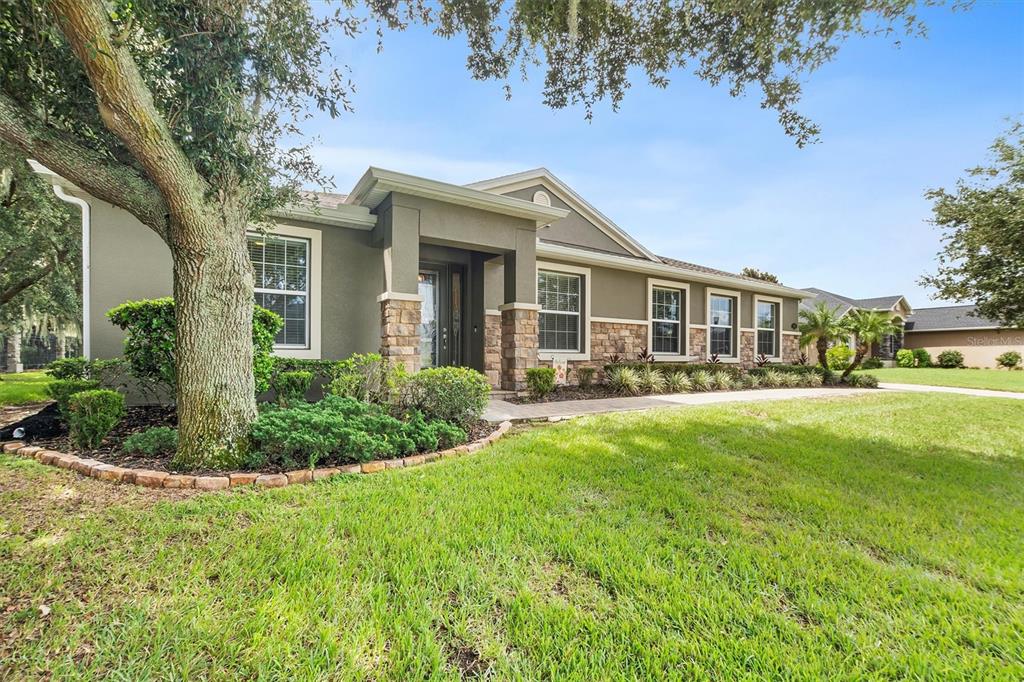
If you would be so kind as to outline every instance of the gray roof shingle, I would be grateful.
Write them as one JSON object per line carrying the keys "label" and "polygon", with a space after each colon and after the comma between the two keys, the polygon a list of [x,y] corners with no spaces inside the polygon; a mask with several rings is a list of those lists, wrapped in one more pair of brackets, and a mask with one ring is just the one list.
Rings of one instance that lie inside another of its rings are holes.
{"label": "gray roof shingle", "polygon": [[975,305],[958,305],[916,309],[908,318],[905,325],[905,330],[909,332],[945,329],[993,328],[1000,328],[998,321],[976,316],[972,314],[975,310]]}

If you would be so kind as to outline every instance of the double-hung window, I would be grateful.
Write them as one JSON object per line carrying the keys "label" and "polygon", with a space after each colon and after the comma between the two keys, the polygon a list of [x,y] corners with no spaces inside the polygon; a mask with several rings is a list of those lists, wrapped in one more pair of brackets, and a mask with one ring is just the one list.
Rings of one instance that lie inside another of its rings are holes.
{"label": "double-hung window", "polygon": [[684,298],[681,290],[655,286],[651,288],[652,352],[677,355],[681,355],[682,351],[680,346],[682,337],[682,305],[684,305]]}
{"label": "double-hung window", "polygon": [[779,303],[758,300],[756,307],[756,344],[757,354],[772,357],[778,357],[777,336],[777,331],[779,327]]}
{"label": "double-hung window", "polygon": [[307,348],[309,344],[309,329],[308,300],[310,243],[308,239],[251,234],[247,236],[249,253],[255,276],[255,303],[278,314],[284,321],[284,325],[275,338],[275,346],[285,348]]}
{"label": "double-hung window", "polygon": [[734,357],[734,327],[736,316],[736,299],[729,296],[712,295],[710,299],[709,312],[709,354],[727,357]]}
{"label": "double-hung window", "polygon": [[541,308],[539,315],[539,350],[560,352],[579,352],[581,345],[581,289],[582,277],[578,275],[544,271],[538,271],[538,302]]}

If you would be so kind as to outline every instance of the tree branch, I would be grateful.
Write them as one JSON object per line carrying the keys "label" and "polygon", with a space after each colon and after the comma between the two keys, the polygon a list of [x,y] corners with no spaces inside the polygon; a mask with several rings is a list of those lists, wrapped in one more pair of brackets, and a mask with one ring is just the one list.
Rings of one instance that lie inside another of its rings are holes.
{"label": "tree branch", "polygon": [[202,221],[208,184],[197,172],[173,137],[164,118],[155,105],[153,97],[128,49],[118,41],[104,0],[49,0],[48,4],[76,56],[82,64],[96,95],[100,115],[106,127],[118,137],[133,154],[162,195],[173,218],[180,224],[192,224]]}
{"label": "tree branch", "polygon": [[28,158],[32,158],[94,196],[128,211],[166,240],[168,235],[167,207],[156,187],[144,176],[131,167],[115,163],[95,151],[80,145],[67,133],[46,125],[20,108],[11,98],[0,92],[0,139],[17,148]]}
{"label": "tree branch", "polygon": [[0,307],[8,303],[19,294],[50,274],[55,268],[57,263],[57,259],[50,259],[46,266],[38,270],[16,282],[6,289],[0,292]]}

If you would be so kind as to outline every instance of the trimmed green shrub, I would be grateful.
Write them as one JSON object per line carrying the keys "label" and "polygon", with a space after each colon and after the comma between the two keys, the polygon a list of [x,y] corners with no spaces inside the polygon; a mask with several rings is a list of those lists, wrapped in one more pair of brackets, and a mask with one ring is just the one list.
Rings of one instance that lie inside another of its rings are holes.
{"label": "trimmed green shrub", "polygon": [[70,414],[69,410],[71,397],[77,393],[99,389],[100,381],[89,379],[58,379],[48,384],[45,389],[46,393],[56,401],[60,413],[65,422],[69,422]]}
{"label": "trimmed green shrub", "polygon": [[946,350],[939,353],[937,357],[938,365],[944,368],[960,368],[964,367],[964,356],[960,351],[952,350]]}
{"label": "trimmed green shrub", "polygon": [[93,449],[99,446],[103,440],[120,420],[124,412],[124,396],[118,392],[105,389],[97,389],[78,392],[72,395],[69,402],[69,420],[72,439],[80,448]]}
{"label": "trimmed green shrub", "polygon": [[304,400],[307,392],[310,388],[313,377],[312,373],[307,371],[284,371],[274,375],[271,381],[271,387],[275,391],[278,404],[284,406]]}
{"label": "trimmed green shrub", "polygon": [[541,399],[555,391],[556,373],[554,368],[546,367],[535,367],[526,370],[526,383],[531,397],[535,399]]}
{"label": "trimmed green shrub", "polygon": [[692,372],[689,376],[693,390],[698,391],[709,391],[714,389],[714,376],[712,372],[707,370],[702,369]]}
{"label": "trimmed green shrub", "polygon": [[632,367],[626,366],[613,366],[607,372],[608,385],[616,392],[631,395],[637,395],[641,390],[639,370]]}
{"label": "trimmed green shrub", "polygon": [[419,411],[428,419],[437,419],[465,427],[478,420],[486,407],[490,391],[490,386],[485,376],[476,370],[464,367],[439,367],[421,370],[409,378],[404,384],[402,392],[402,402],[405,406]]}
{"label": "trimmed green shrub", "polygon": [[157,426],[132,435],[125,439],[122,445],[122,449],[125,453],[152,456],[174,453],[177,449],[178,441],[178,431],[172,427]]}
{"label": "trimmed green shrub", "polygon": [[873,375],[862,373],[852,373],[846,380],[847,384],[853,387],[864,388],[877,388],[879,384],[878,378]]}
{"label": "trimmed green shrub", "polygon": [[89,360],[80,357],[59,359],[52,362],[46,367],[46,373],[58,380],[76,379],[80,380],[89,379],[95,380],[100,382],[101,387],[113,389],[125,386],[125,376],[131,372],[127,361],[122,358]]}
{"label": "trimmed green shrub", "polygon": [[928,367],[932,365],[932,359],[928,351],[922,348],[912,349],[912,353],[915,361],[915,366],[920,367]]}
{"label": "trimmed green shrub", "polygon": [[903,368],[909,368],[914,367],[915,360],[913,351],[909,349],[904,348],[897,351],[895,357],[897,366]]}
{"label": "trimmed green shrub", "polygon": [[335,364],[333,372],[333,379],[329,386],[329,392],[334,395],[353,398],[365,402],[382,405],[393,404],[398,401],[400,391],[407,377],[404,367],[390,362],[377,353],[355,354]]}
{"label": "trimmed green shrub", "polygon": [[[169,297],[126,302],[108,311],[107,316],[113,324],[126,332],[124,343],[124,354],[131,368],[132,374],[139,381],[162,386],[173,393],[176,383],[175,349],[176,331],[174,300]],[[259,394],[268,390],[270,377],[273,369],[272,351],[275,336],[283,324],[282,319],[276,314],[259,306],[254,306],[252,331],[253,349],[253,369],[255,381],[255,392]]]}
{"label": "trimmed green shrub", "polygon": [[996,359],[996,361],[999,365],[1008,369],[1012,369],[1018,366],[1021,362],[1021,354],[1016,351],[1008,351],[999,355]]}
{"label": "trimmed green shrub", "polygon": [[582,388],[588,388],[592,385],[596,372],[596,368],[587,366],[585,366],[576,368],[575,373],[576,371],[578,385]]}
{"label": "trimmed green shrub", "polygon": [[301,403],[288,408],[270,407],[261,413],[250,429],[252,447],[247,463],[251,467],[270,465],[285,467],[314,466],[318,463],[340,464],[395,457],[465,443],[467,433],[458,426],[425,418],[421,412],[410,412],[404,420],[387,413],[383,407],[351,398],[331,395],[316,403]]}
{"label": "trimmed green shrub", "polygon": [[677,371],[665,373],[665,379],[666,391],[670,393],[681,393],[690,391],[692,389],[690,378],[686,373]]}
{"label": "trimmed green shrub", "polygon": [[[723,371],[728,372],[733,379],[739,379],[742,375],[742,370],[738,365],[719,363],[692,363],[658,362],[653,364],[664,373],[677,372],[685,372],[688,376],[699,371]],[[629,367],[638,370],[653,363],[637,362],[623,362],[604,365],[604,369],[606,373],[615,367]]]}
{"label": "trimmed green shrub", "polygon": [[883,363],[881,359],[875,356],[871,356],[863,360],[860,366],[864,369],[878,369],[883,367]]}
{"label": "trimmed green shrub", "polygon": [[47,365],[46,370],[47,374],[57,380],[78,379],[83,379],[87,378],[87,369],[89,361],[83,357],[76,357],[74,358],[63,358],[55,360]]}
{"label": "trimmed green shrub", "polygon": [[828,367],[832,370],[839,371],[844,370],[850,363],[855,352],[846,345],[836,345],[829,348],[826,352],[826,359]]}
{"label": "trimmed green shrub", "polygon": [[661,371],[651,364],[646,364],[637,370],[640,391],[646,393],[661,393],[665,391],[666,385],[665,378]]}

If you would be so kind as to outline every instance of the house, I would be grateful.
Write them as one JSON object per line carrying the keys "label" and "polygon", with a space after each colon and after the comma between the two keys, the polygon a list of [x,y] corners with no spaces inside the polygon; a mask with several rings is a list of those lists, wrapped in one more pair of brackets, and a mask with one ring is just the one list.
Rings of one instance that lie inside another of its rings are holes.
{"label": "house", "polygon": [[[944,350],[957,350],[963,354],[965,365],[969,367],[997,367],[996,356],[1013,349],[1024,355],[1024,330],[1004,328],[996,321],[976,316],[974,305],[965,305],[922,308],[912,308],[904,296],[898,295],[861,299],[855,299],[816,288],[806,288],[807,297],[802,300],[800,306],[802,310],[809,310],[822,303],[839,310],[840,317],[855,309],[885,311],[902,331],[873,346],[869,355],[891,364],[900,348],[925,348],[934,359]],[[805,349],[810,362],[817,362],[816,348]]]}
{"label": "house", "polygon": [[973,305],[917,308],[906,322],[904,334],[904,346],[910,348],[925,348],[934,358],[944,350],[957,350],[963,354],[965,365],[969,367],[997,367],[996,357],[1008,351],[1017,351],[1024,357],[1024,329],[1013,329],[1002,327],[997,321],[977,316]]}
{"label": "house", "polygon": [[[901,295],[895,295],[871,298],[855,299],[814,287],[804,289],[807,295],[800,303],[801,310],[810,310],[823,303],[829,307],[837,310],[840,318],[853,310],[879,311],[886,313],[898,328],[903,329],[907,319],[912,315],[913,311],[907,299]],[[904,346],[904,336],[902,331],[888,336],[880,343],[874,344],[867,357],[875,357],[887,363],[894,360],[896,352]],[[817,349],[812,345],[804,349],[810,363],[818,363]],[[850,338],[849,342],[851,349],[855,349],[855,339]]]}
{"label": "house", "polygon": [[[276,354],[304,358],[342,358],[356,352],[379,352],[411,370],[438,365],[464,365],[483,371],[495,387],[518,389],[524,386],[526,369],[537,365],[602,366],[613,358],[634,359],[645,348],[659,361],[705,361],[715,355],[723,363],[753,364],[758,353],[784,363],[798,359],[797,310],[804,291],[655,254],[544,168],[462,186],[371,167],[348,194],[318,194],[312,203],[277,210],[271,232],[249,234],[249,249],[256,276],[255,302],[280,314],[285,324],[277,338]],[[90,358],[120,355],[123,334],[106,320],[105,311],[125,301],[171,294],[171,258],[162,240],[128,214],[52,176],[55,185],[84,209],[85,352]]]}

